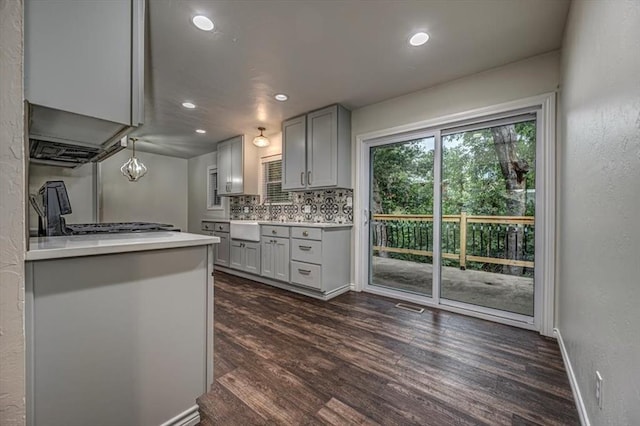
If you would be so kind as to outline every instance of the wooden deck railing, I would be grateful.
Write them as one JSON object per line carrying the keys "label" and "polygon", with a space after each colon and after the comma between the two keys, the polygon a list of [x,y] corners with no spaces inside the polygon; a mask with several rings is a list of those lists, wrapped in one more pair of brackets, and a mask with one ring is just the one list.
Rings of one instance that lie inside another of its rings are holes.
{"label": "wooden deck railing", "polygon": [[[443,215],[442,220],[442,249],[441,254],[442,258],[458,261],[461,269],[466,269],[467,262],[473,262],[515,266],[530,268],[534,268],[534,216],[472,216],[463,212],[459,215]],[[373,251],[433,257],[433,215],[404,215],[374,214],[372,220]],[[516,250],[517,258],[508,257],[510,244],[519,244],[520,249]],[[507,237],[511,234],[512,238]]]}

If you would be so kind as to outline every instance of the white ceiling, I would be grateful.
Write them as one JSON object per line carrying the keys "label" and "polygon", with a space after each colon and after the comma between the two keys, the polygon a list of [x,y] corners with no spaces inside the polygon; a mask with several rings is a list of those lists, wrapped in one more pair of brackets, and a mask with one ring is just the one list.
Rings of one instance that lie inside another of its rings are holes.
{"label": "white ceiling", "polygon": [[[339,103],[353,109],[464,76],[559,48],[570,0],[333,0],[246,0],[226,1],[154,0],[147,2],[148,36],[145,124],[134,133],[142,139],[137,145],[140,150],[186,158],[212,151],[217,142],[239,134],[258,135],[257,126],[267,127],[266,135],[278,133],[282,120],[332,103]],[[216,27],[211,33],[198,30],[190,22],[195,14],[209,15]],[[407,41],[411,35],[420,30],[428,32],[432,38],[423,47],[410,47]],[[281,103],[272,98],[278,92],[289,94],[289,101]],[[195,103],[198,109],[188,110],[180,105],[185,99]],[[195,134],[197,128],[206,129],[206,135]]]}

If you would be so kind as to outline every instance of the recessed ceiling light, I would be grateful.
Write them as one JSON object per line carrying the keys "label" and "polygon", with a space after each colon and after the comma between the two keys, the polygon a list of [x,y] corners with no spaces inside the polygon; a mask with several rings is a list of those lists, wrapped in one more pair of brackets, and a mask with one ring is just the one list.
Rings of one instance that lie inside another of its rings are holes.
{"label": "recessed ceiling light", "polygon": [[415,46],[420,46],[424,44],[429,40],[429,36],[427,33],[423,32],[419,32],[415,34],[409,39],[409,41],[410,45]]}
{"label": "recessed ceiling light", "polygon": [[213,30],[214,26],[214,23],[208,17],[201,15],[197,15],[193,17],[192,21],[195,26],[199,29],[205,31],[209,31]]}
{"label": "recessed ceiling light", "polygon": [[274,96],[274,97],[276,100],[281,101],[283,102],[288,100],[288,96],[287,95],[282,93],[279,93]]}
{"label": "recessed ceiling light", "polygon": [[196,105],[190,102],[183,102],[182,105],[185,108],[192,109],[196,108]]}
{"label": "recessed ceiling light", "polygon": [[206,132],[206,130],[200,129],[196,129],[196,133],[203,134],[207,133]]}

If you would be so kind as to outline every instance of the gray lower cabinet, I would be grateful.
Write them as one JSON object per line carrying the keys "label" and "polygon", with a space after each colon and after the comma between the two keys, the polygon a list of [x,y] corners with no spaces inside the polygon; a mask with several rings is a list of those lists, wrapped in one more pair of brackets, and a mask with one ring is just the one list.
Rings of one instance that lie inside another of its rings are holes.
{"label": "gray lower cabinet", "polygon": [[291,284],[312,288],[325,293],[331,292],[349,283],[350,275],[350,229],[291,227]]}
{"label": "gray lower cabinet", "polygon": [[214,264],[222,266],[229,266],[230,262],[230,237],[228,232],[213,232],[213,236],[220,237],[220,243],[216,245],[214,260]]}
{"label": "gray lower cabinet", "polygon": [[254,242],[230,239],[230,256],[229,267],[258,275],[260,274],[261,257],[260,254],[260,242]]}
{"label": "gray lower cabinet", "polygon": [[220,238],[220,243],[215,245],[214,258],[214,265],[229,267],[230,265],[230,226],[228,222],[222,222],[202,221],[201,230],[205,233]]}
{"label": "gray lower cabinet", "polygon": [[351,227],[347,225],[338,227],[298,226],[273,224],[261,226],[261,242],[253,242],[230,239],[229,269],[224,271],[231,273],[235,270],[255,275],[252,279],[265,283],[278,286],[282,284],[288,289],[326,300],[347,290],[350,282],[350,269]]}
{"label": "gray lower cabinet", "polygon": [[262,236],[261,245],[262,255],[261,270],[261,275],[267,277],[282,281],[289,282],[290,260],[290,247],[289,238],[271,238]]}

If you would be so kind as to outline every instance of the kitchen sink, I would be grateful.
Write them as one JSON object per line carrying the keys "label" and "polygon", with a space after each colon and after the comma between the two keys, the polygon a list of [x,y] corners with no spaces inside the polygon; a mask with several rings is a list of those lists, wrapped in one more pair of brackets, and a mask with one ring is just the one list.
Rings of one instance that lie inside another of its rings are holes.
{"label": "kitchen sink", "polygon": [[248,221],[230,221],[230,238],[235,239],[249,241],[253,241],[257,242],[260,241],[260,226],[258,222]]}

